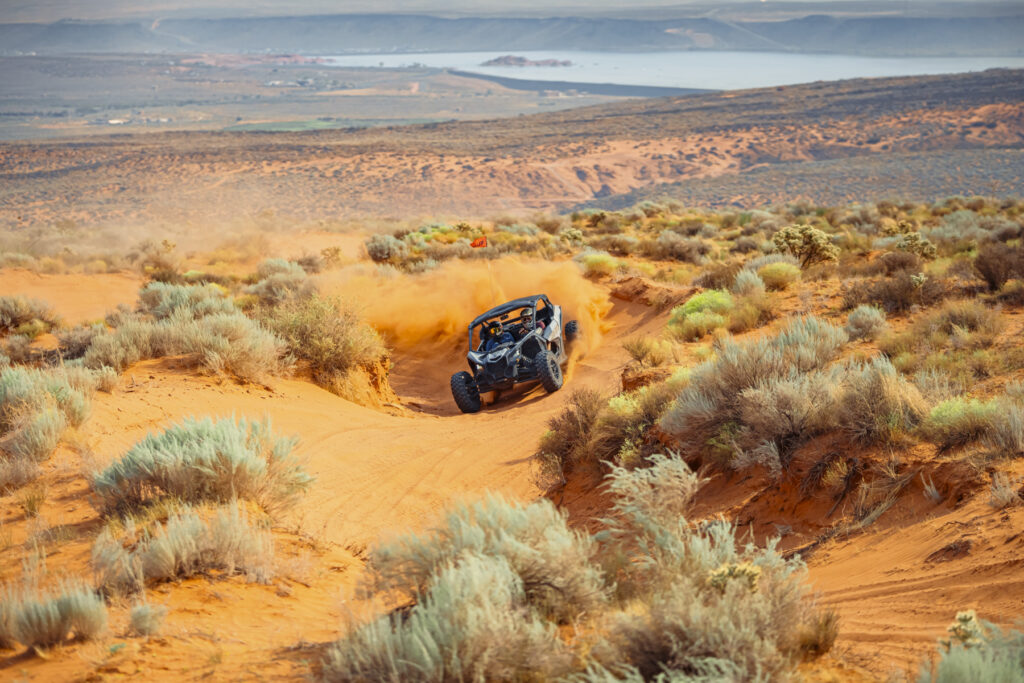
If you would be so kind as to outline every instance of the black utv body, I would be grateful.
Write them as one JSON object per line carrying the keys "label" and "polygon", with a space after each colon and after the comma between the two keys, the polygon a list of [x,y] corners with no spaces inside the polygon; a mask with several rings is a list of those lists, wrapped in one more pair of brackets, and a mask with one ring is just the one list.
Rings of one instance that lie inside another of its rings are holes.
{"label": "black utv body", "polygon": [[454,400],[462,412],[471,413],[479,411],[482,406],[481,393],[511,389],[516,384],[538,381],[548,393],[559,390],[563,383],[562,368],[568,360],[567,344],[571,344],[580,334],[578,321],[568,321],[563,328],[561,307],[552,304],[545,294],[541,294],[513,300],[491,309],[474,319],[469,326],[469,348],[467,359],[471,372],[458,372],[451,377],[451,387]]}

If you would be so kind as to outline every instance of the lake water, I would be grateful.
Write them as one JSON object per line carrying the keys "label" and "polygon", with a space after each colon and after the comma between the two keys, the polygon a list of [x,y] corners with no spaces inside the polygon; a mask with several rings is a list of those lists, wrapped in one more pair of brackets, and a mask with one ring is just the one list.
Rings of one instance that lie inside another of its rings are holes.
{"label": "lake water", "polygon": [[[337,55],[328,57],[332,65],[344,67],[404,67],[419,65],[435,68],[447,68],[509,78],[705,89],[738,89],[787,85],[824,80],[969,72],[998,67],[1024,68],[1024,57],[918,58],[864,57],[860,56],[759,52],[705,51],[628,53],[575,51],[529,51],[513,52],[493,52]],[[513,54],[537,61],[546,59],[569,60],[574,65],[566,67],[481,67],[481,63],[506,54]]]}

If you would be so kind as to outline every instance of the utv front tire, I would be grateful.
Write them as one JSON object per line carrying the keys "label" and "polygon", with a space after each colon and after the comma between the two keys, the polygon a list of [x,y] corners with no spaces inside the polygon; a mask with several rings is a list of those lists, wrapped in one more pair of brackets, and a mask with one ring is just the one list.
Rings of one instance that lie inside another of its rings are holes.
{"label": "utv front tire", "polygon": [[565,324],[565,341],[570,344],[574,342],[578,339],[580,332],[580,326],[578,321],[574,320],[571,320]]}
{"label": "utv front tire", "polygon": [[534,363],[536,374],[541,384],[547,393],[553,393],[562,387],[563,383],[563,377],[561,369],[555,357],[546,350],[539,351],[534,359]]}
{"label": "utv front tire", "polygon": [[476,413],[481,409],[482,405],[481,397],[477,386],[472,375],[465,371],[453,374],[450,381],[452,394],[456,404],[463,413]]}

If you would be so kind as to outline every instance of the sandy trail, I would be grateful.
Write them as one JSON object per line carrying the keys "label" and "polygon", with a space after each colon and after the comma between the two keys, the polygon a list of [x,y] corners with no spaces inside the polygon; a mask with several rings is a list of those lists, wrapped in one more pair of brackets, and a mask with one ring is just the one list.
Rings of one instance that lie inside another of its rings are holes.
{"label": "sandy trail", "polygon": [[601,343],[580,360],[562,391],[548,396],[538,386],[514,392],[475,415],[460,415],[452,404],[447,381],[451,373],[463,368],[464,359],[451,345],[446,356],[420,349],[395,354],[394,384],[400,396],[410,396],[408,416],[393,416],[358,406],[301,380],[281,380],[271,392],[211,378],[198,378],[172,358],[135,365],[126,375],[124,390],[98,395],[87,434],[102,463],[118,457],[147,432],[157,431],[189,415],[258,418],[269,415],[277,432],[301,437],[296,452],[317,480],[289,521],[316,535],[357,551],[391,531],[421,529],[454,498],[490,490],[527,500],[540,494],[533,483],[529,459],[547,420],[559,411],[573,390],[587,385],[610,393],[617,389],[619,373],[628,359],[619,342],[659,315],[643,305],[617,301],[607,319],[610,329]]}

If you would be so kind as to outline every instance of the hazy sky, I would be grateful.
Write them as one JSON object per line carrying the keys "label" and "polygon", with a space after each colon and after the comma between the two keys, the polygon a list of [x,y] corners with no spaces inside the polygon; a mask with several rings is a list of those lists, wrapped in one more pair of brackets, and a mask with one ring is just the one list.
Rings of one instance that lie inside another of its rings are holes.
{"label": "hazy sky", "polygon": [[[696,7],[713,13],[715,9],[747,6],[759,10],[789,5],[805,6],[816,3],[826,8],[869,8],[884,11],[926,10],[932,6],[978,6],[995,4],[987,0],[640,0],[633,2],[618,0],[0,0],[0,22],[51,21],[63,19],[151,18],[173,16],[259,16],[301,14],[329,14],[363,12],[420,12],[427,13],[556,15],[570,13],[578,15],[613,12],[618,15],[644,15],[653,9],[680,8],[681,12]],[[1005,0],[1004,5],[1014,5],[1013,0]]]}

